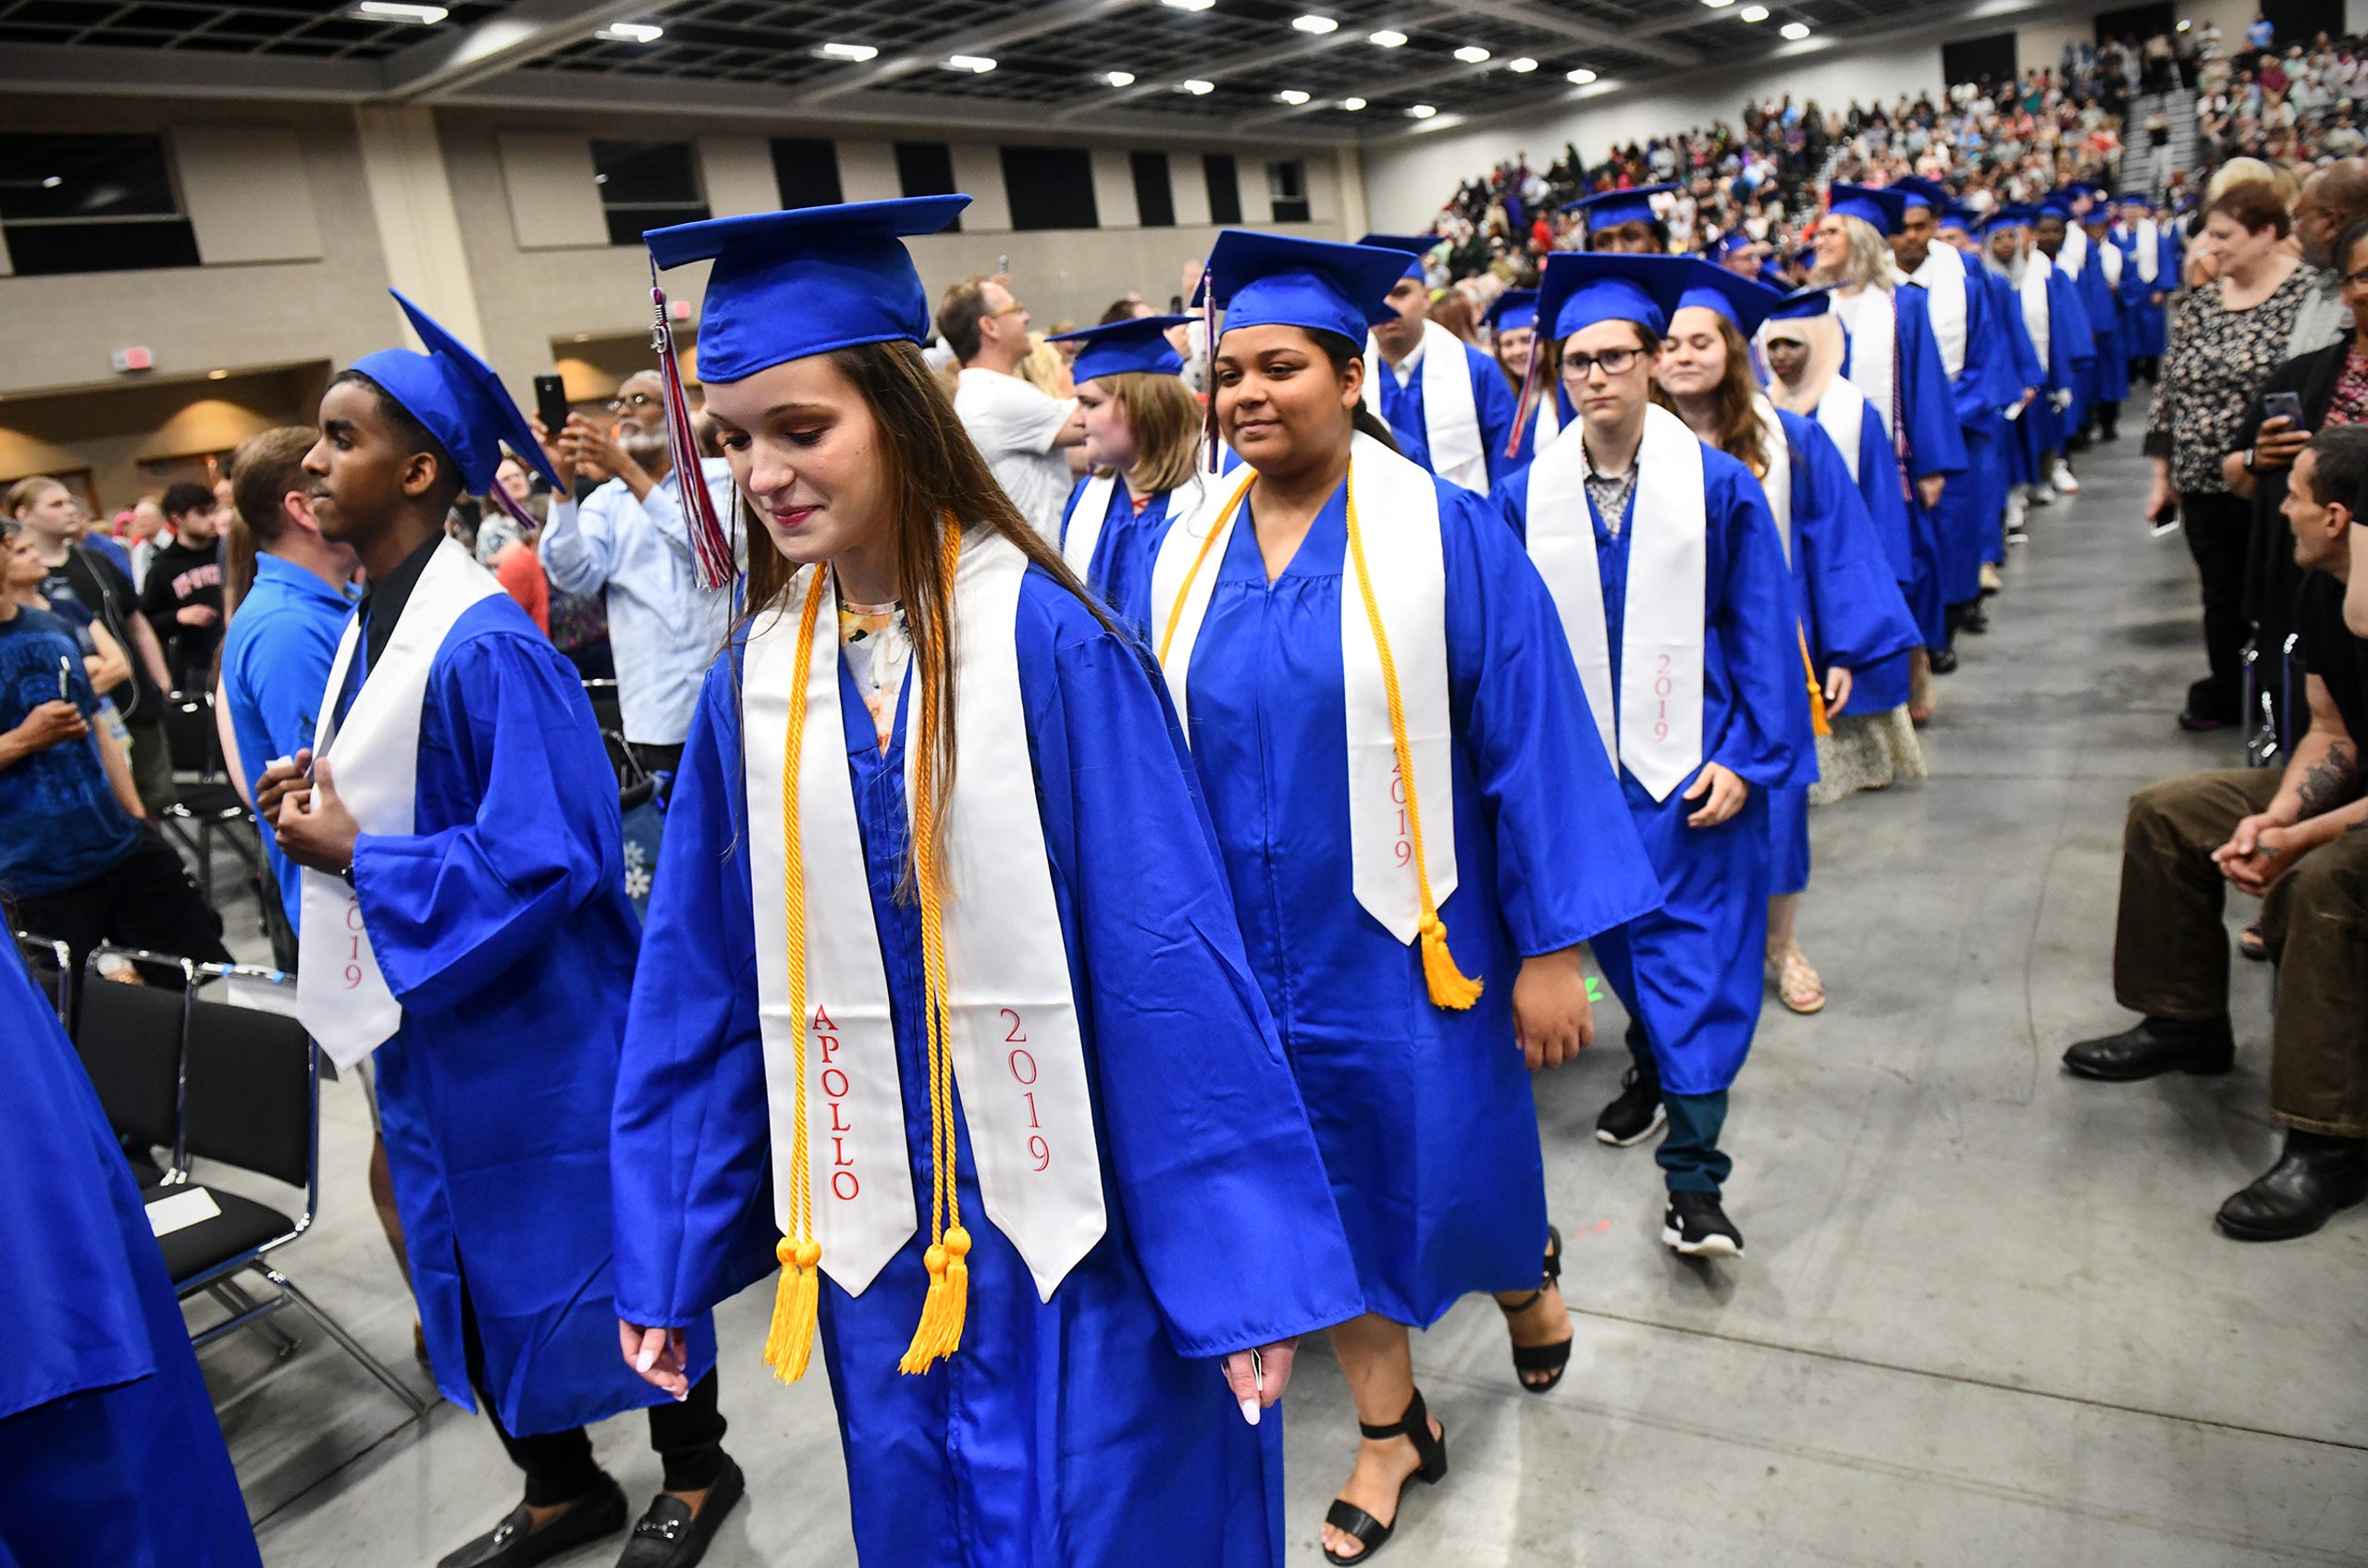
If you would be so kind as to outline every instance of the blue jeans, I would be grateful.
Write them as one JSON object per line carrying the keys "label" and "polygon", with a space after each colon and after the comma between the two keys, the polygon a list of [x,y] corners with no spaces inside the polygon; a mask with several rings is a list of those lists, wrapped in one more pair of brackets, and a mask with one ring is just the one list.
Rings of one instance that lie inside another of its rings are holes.
{"label": "blue jeans", "polygon": [[1658,1092],[1668,1118],[1667,1131],[1655,1154],[1665,1174],[1667,1191],[1719,1193],[1733,1167],[1731,1158],[1716,1147],[1728,1109],[1728,1091],[1698,1095],[1677,1094],[1660,1091],[1658,1065],[1641,1022],[1631,1021],[1625,1038],[1641,1081]]}

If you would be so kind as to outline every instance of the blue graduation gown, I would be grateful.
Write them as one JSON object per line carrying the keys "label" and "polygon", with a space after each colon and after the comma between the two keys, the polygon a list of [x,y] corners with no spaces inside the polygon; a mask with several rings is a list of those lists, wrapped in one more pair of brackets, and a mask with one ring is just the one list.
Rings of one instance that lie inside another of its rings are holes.
{"label": "blue graduation gown", "polygon": [[[1954,485],[1968,462],[1952,386],[1944,371],[1930,327],[1926,292],[1919,285],[1905,284],[1893,290],[1896,406],[1906,425],[1904,439],[1893,434],[1894,447],[1904,447],[1902,464],[1912,481],[1942,474]],[[1907,594],[1927,646],[1938,648],[1945,642],[1942,526],[1936,512],[1911,491],[1906,496],[1914,571]],[[1846,347],[1843,374],[1857,383],[1853,368],[1854,338]]]}
{"label": "blue graduation gown", "polygon": [[[2025,454],[2033,483],[2045,482],[2050,476],[2041,464],[2045,453],[2062,451],[2066,434],[2078,426],[2086,366],[2094,359],[2093,336],[2075,282],[2052,266],[2046,287],[2049,318],[2049,340],[2043,394],[2019,420]],[[2049,393],[2071,393],[2071,402],[2059,411]],[[2020,316],[2019,294],[2016,312]]]}
{"label": "blue graduation gown", "polygon": [[[2108,282],[2092,243],[2091,253],[2078,280],[2083,307],[2090,324],[2093,358],[2087,383],[2090,407],[2107,401],[2117,403],[2128,397],[2128,356],[2120,290]],[[2125,281],[2131,280],[2131,275],[2125,271]]]}
{"label": "blue graduation gown", "polygon": [[[1656,906],[1659,894],[1619,798],[1549,594],[1489,501],[1436,478],[1444,554],[1457,887],[1439,907],[1458,966],[1486,987],[1471,1010],[1444,1010],[1428,1000],[1418,945],[1400,944],[1353,896],[1340,635],[1346,549],[1346,485],[1326,503],[1287,569],[1270,586],[1246,499],[1225,551],[1191,657],[1187,722],[1253,967],[1309,1105],[1370,1312],[1426,1327],[1468,1292],[1534,1288],[1548,1231],[1540,1143],[1529,1077],[1513,1034],[1510,1001],[1521,958],[1569,948]],[[1425,818],[1426,835],[1449,831],[1446,821]]]}
{"label": "blue graduation gown", "polygon": [[[1472,383],[1478,426],[1492,488],[1505,474],[1528,460],[1526,453],[1518,459],[1506,457],[1506,448],[1512,432],[1516,404],[1500,366],[1479,348],[1459,341]],[[1426,470],[1432,467],[1422,392],[1423,368],[1419,364],[1400,388],[1396,373],[1378,358],[1366,371],[1377,379],[1382,412],[1403,455]]]}
{"label": "blue graduation gown", "polygon": [[[1904,662],[1904,656],[1921,643],[1886,551],[1840,453],[1824,429],[1813,420],[1781,409],[1777,415],[1787,438],[1791,480],[1791,565],[1797,613],[1818,679],[1835,665],[1853,672],[1853,692],[1845,714],[1881,712],[1897,702],[1875,704],[1883,688],[1869,691],[1860,673]],[[1771,895],[1800,892],[1808,882],[1807,780],[1770,789]],[[1813,772],[1814,735],[1807,741]]]}
{"label": "blue graduation gown", "polygon": [[[2041,364],[2022,315],[2019,296],[2007,276],[1984,266],[1981,277],[1994,302],[1997,320],[2003,325],[2002,352],[1996,356],[1993,391],[2005,428],[1999,446],[2000,466],[2009,487],[2037,483],[2035,461],[2024,433],[2029,421],[2041,416],[2046,389],[2046,368]],[[1996,565],[2004,560],[2003,526],[1996,539],[1985,542],[1985,559]],[[2013,419],[2004,419],[2004,412],[2015,407],[2027,389],[2035,389],[2040,396]]]}
{"label": "blue graduation gown", "polygon": [[[955,1118],[962,1222],[974,1238],[962,1348],[922,1377],[897,1372],[926,1291],[927,1218],[859,1298],[824,1278],[819,1336],[839,1416],[859,1558],[881,1568],[1082,1568],[1143,1557],[1192,1568],[1280,1564],[1283,1549],[1280,1411],[1248,1427],[1212,1358],[1354,1317],[1363,1306],[1305,1112],[1242,952],[1227,890],[1164,693],[1136,646],[1041,571],[1030,571],[1020,592],[1018,660],[1042,815],[1093,1095],[1109,1229],[1045,1302],[980,1200],[966,1128]],[[708,675],[668,813],[615,1111],[619,1316],[644,1324],[683,1324],[774,1268],[769,1123],[758,1004],[735,646]],[[897,894],[906,861],[905,752],[913,725],[909,685],[886,754],[843,664],[840,699],[869,887],[890,991],[914,1190],[924,1209],[932,1179],[919,907]]]}
{"label": "blue graduation gown", "polygon": [[168,1278],[133,1180],[79,1057],[20,961],[0,958],[0,1267],[18,1350],[0,1364],[0,1563],[39,1568],[260,1568],[253,1532]]}
{"label": "blue graduation gown", "polygon": [[[666,1399],[622,1362],[612,1312],[608,1120],[638,932],[624,888],[622,825],[611,770],[577,673],[508,597],[495,595],[464,611],[433,658],[422,709],[413,835],[362,835],[355,848],[353,881],[378,964],[404,1012],[401,1029],[375,1053],[382,1124],[413,1283],[438,1387],[449,1401],[475,1409],[462,1338],[464,1288],[483,1345],[483,1381],[504,1428],[518,1436],[569,1428]],[[692,1341],[701,1370],[712,1355],[710,1326],[698,1324]]]}
{"label": "blue graduation gown", "polygon": [[[1107,606],[1119,607],[1146,595],[1153,563],[1168,526],[1169,491],[1154,495],[1137,512],[1124,480],[1113,484],[1102,528],[1085,578]],[[1060,537],[1065,546],[1070,522],[1087,484],[1082,479],[1072,491],[1064,512]]]}
{"label": "blue graduation gown", "polygon": [[[2170,226],[2158,226],[2156,247],[2156,280],[2150,286],[2139,275],[2137,260],[2141,244],[2135,226],[2116,225],[2110,236],[2125,256],[2122,285],[2125,352],[2128,359],[2160,357],[2167,349],[2167,296],[2176,289],[2178,278],[2177,260]],[[2157,290],[2165,295],[2165,303],[2155,302],[2152,297]]]}
{"label": "blue graduation gown", "polygon": [[[1770,870],[1770,793],[1813,778],[1815,763],[1806,687],[1795,629],[1797,595],[1758,482],[1741,463],[1719,451],[1705,449],[1706,572],[1703,745],[1706,760],[1720,762],[1752,785],[1745,809],[1719,827],[1694,829],[1684,821],[1701,804],[1682,798],[1690,779],[1657,803],[1623,765],[1620,773],[1622,795],[1660,883],[1663,906],[1595,939],[1594,950],[1613,987],[1645,1029],[1667,1090],[1688,1096],[1718,1093],[1731,1085],[1747,1054],[1761,1006]],[[1615,690],[1619,689],[1631,527],[1611,535],[1591,502]],[[1507,488],[1506,512],[1526,537],[1526,474]]]}
{"label": "blue graduation gown", "polygon": [[1986,272],[1975,259],[1952,250],[1948,253],[1966,272],[1966,342],[1959,371],[1948,378],[1965,451],[1966,468],[1949,480],[1934,511],[1940,558],[1940,598],[1944,606],[1968,602],[1980,597],[1980,573],[1985,539],[2000,531],[2007,487],[1995,452],[2005,427],[1992,389],[1998,375],[1993,362],[2007,350],[2000,333],[1995,294],[1981,282]]}
{"label": "blue graduation gown", "polygon": [[[1917,517],[1909,505],[1896,451],[1870,403],[1865,409],[1859,427],[1856,488],[1883,557],[1891,568],[1894,586],[1918,633],[1918,646],[1924,646],[1926,621],[1910,597],[1917,582]],[[1912,679],[1907,652],[1878,659],[1863,670],[1855,670],[1851,710],[1863,715],[1885,711],[1907,702]]]}

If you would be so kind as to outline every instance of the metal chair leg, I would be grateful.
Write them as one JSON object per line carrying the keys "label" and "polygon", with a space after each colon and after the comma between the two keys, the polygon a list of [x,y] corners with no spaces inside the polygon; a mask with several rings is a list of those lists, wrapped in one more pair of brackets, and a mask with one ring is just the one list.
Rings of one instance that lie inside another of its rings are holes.
{"label": "metal chair leg", "polygon": [[[207,1291],[236,1316],[254,1311],[259,1303],[231,1280],[223,1278],[207,1287]],[[267,1315],[255,1317],[249,1326],[277,1347],[277,1358],[284,1361],[300,1347],[300,1341]]]}
{"label": "metal chair leg", "polygon": [[267,1278],[300,1307],[418,1416],[425,1416],[428,1405],[347,1332],[336,1320],[309,1298],[282,1273],[266,1266],[259,1266]]}

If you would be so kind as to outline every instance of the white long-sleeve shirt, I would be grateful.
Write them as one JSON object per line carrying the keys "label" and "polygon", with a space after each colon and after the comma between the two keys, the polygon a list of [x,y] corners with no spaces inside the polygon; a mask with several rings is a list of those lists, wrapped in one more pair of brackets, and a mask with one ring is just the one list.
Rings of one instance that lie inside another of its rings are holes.
{"label": "white long-sleeve shirt", "polygon": [[[729,628],[731,590],[700,588],[677,475],[671,473],[638,501],[623,480],[611,479],[576,505],[555,503],[536,549],[551,585],[573,594],[588,595],[604,590],[625,739],[639,745],[679,745],[685,740],[701,685]],[[728,464],[720,459],[706,459],[703,475],[718,516],[730,533],[734,497]]]}

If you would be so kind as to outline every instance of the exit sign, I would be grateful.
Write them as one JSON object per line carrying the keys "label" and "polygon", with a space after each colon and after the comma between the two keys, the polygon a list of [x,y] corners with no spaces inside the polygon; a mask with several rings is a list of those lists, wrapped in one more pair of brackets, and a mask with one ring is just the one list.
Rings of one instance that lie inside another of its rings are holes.
{"label": "exit sign", "polygon": [[144,345],[115,350],[111,356],[113,367],[117,372],[145,371],[154,368],[154,356],[152,351]]}

